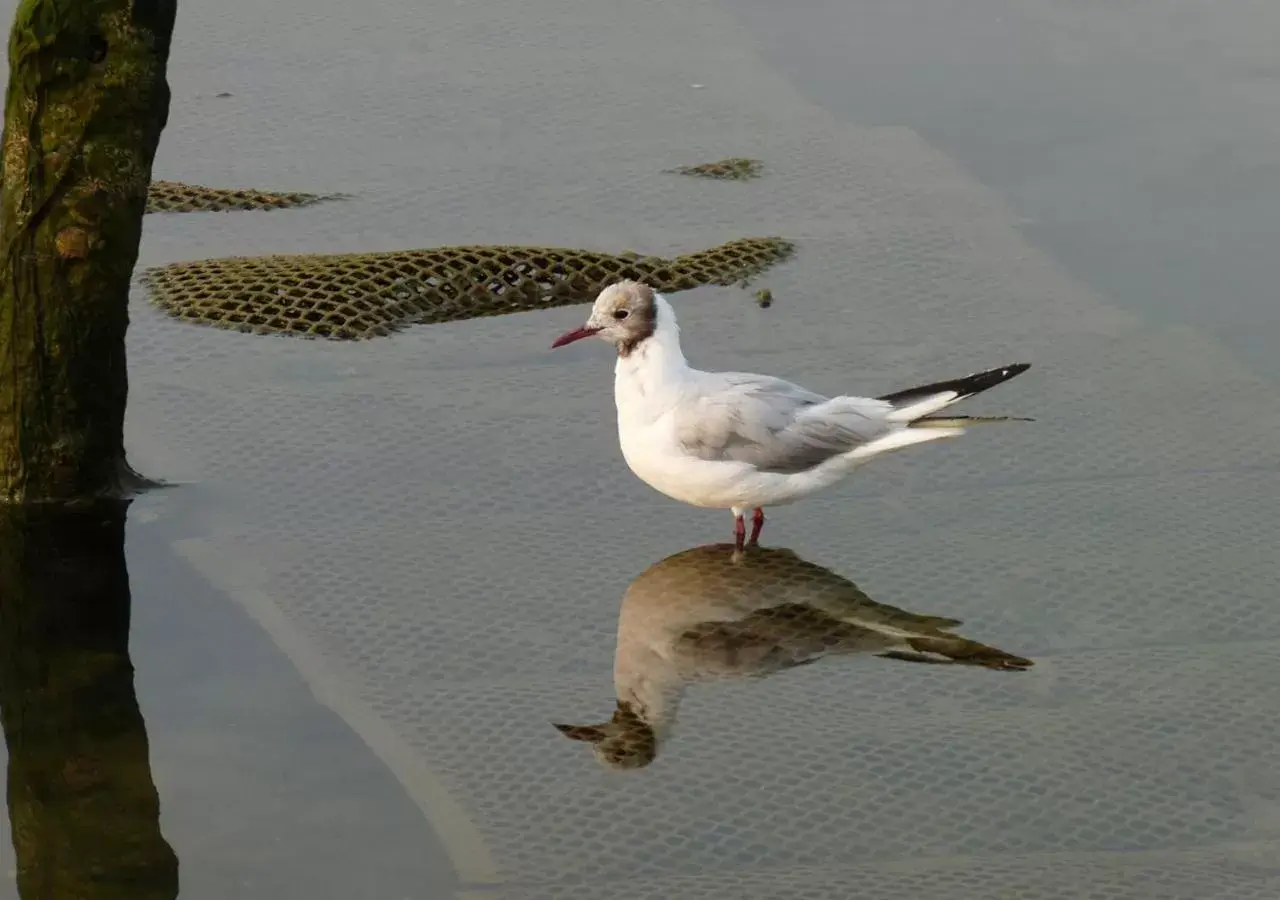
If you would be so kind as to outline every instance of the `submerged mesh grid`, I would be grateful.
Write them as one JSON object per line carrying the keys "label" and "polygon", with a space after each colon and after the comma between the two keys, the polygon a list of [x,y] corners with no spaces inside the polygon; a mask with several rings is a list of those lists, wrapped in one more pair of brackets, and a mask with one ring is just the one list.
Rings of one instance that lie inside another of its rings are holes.
{"label": "submerged mesh grid", "polygon": [[701,164],[677,167],[668,171],[672,173],[712,179],[748,181],[760,177],[763,171],[763,164],[760,160],[738,157],[733,157]]}
{"label": "submerged mesh grid", "polygon": [[[844,900],[864,897],[873,900],[918,900],[938,897],[992,900],[1132,900],[1139,897],[1166,900],[1271,900],[1280,893],[1280,875],[1275,874],[1273,845],[1242,843],[1223,846],[1212,851],[1195,850],[1127,853],[1088,853],[930,858],[880,864],[839,864],[742,875],[733,872],[608,882],[610,900],[696,900],[713,896],[741,900]],[[580,900],[586,891],[582,885],[538,885],[492,893],[486,900]]]}
{"label": "submerged mesh grid", "polygon": [[265,210],[308,206],[334,197],[304,193],[286,192],[270,192],[251,189],[237,189],[215,188],[164,180],[151,181],[148,192],[146,213],[177,213],[213,211]]}
{"label": "submerged mesh grid", "polygon": [[643,280],[659,291],[676,292],[704,285],[725,285],[744,280],[789,257],[792,243],[776,237],[742,239],[671,259],[633,254],[614,255],[586,250],[535,247],[473,246],[357,254],[248,257],[177,263],[148,270],[142,278],[155,303],[172,315],[186,321],[244,331],[349,340],[385,336],[409,324],[444,322],[587,302],[609,283],[626,278]]}

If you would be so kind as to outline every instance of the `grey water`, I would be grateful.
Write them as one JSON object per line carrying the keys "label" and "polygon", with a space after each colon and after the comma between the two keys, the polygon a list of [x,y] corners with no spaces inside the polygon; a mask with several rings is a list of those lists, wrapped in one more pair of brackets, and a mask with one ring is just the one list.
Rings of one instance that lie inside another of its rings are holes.
{"label": "grey water", "polygon": [[[672,296],[695,365],[770,372],[827,392],[878,393],[1024,359],[1034,368],[963,410],[1036,418],[880,460],[840,487],[770,515],[763,543],[792,561],[752,582],[682,561],[687,550],[731,539],[729,515],[683,507],[654,493],[628,472],[616,447],[607,347],[546,348],[585,314],[577,307],[420,328],[366,342],[340,343],[220,331],[166,319],[138,288],[131,299],[129,457],[142,472],[175,483],[131,503],[121,546],[104,542],[99,556],[129,579],[99,586],[117,641],[109,649],[126,755],[93,743],[99,708],[62,700],[68,724],[36,755],[11,754],[0,897],[18,897],[19,875],[59,896],[101,896],[133,876],[136,896],[316,898],[817,897],[1272,898],[1280,887],[1280,781],[1272,766],[1280,636],[1273,548],[1280,537],[1280,412],[1271,244],[1277,239],[1272,6],[1259,2],[870,2],[687,0],[653,6],[541,0],[537,4],[183,3],[169,72],[175,97],[155,176],[209,186],[348,193],[353,199],[296,210],[147,216],[139,269],[186,258],[521,243],[673,255],[756,234],[794,239],[798,254],[750,287],[705,287]],[[1034,663],[1025,672],[909,662],[825,648],[812,664],[768,668],[813,634],[818,609],[841,636],[880,618],[938,628]],[[682,693],[669,730],[644,765],[617,772],[553,725],[601,727],[615,717],[619,685],[677,672]],[[763,161],[755,182],[701,182],[665,170],[736,155]],[[125,820],[114,807],[139,815],[151,869],[111,865]],[[98,745],[101,791],[82,809],[38,791],[73,787]],[[38,687],[14,681],[8,694],[41,725]],[[93,891],[73,886],[74,859],[102,859]],[[45,579],[75,547],[51,542]]]}

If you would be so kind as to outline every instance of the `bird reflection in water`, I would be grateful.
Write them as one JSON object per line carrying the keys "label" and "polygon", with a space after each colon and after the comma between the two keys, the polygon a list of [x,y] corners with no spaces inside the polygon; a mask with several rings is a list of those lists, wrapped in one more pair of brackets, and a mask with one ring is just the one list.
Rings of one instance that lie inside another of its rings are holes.
{"label": "bird reflection in water", "polygon": [[764,677],[834,655],[866,654],[911,662],[974,666],[1010,671],[1026,670],[1033,662],[951,633],[958,620],[913,613],[873,601],[849,580],[784,548],[751,547],[737,553],[729,543],[687,549],[657,562],[633,581],[623,598],[618,625],[614,677],[617,700],[612,718],[599,724],[554,726],[570,739],[590,743],[598,761],[613,769],[637,769],[652,763],[672,729],[683,694],[690,684],[724,679]]}

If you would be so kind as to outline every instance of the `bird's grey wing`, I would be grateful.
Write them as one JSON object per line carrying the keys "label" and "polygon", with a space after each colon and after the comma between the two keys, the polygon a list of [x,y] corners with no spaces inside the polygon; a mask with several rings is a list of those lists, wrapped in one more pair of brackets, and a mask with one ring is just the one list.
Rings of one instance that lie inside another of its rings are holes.
{"label": "bird's grey wing", "polygon": [[758,623],[708,621],[693,626],[681,634],[677,645],[691,673],[699,678],[734,677],[763,677],[778,671],[815,662],[822,656],[821,647],[816,651],[786,646],[785,639],[765,628],[756,627]]}
{"label": "bird's grey wing", "polygon": [[885,402],[868,398],[841,397],[829,399],[781,379],[743,373],[710,373],[685,397],[676,412],[676,438],[685,452],[706,460],[745,462],[763,471],[783,473],[802,472],[884,434],[890,429],[883,415],[892,408]]}
{"label": "bird's grey wing", "polygon": [[844,622],[806,604],[786,603],[758,610],[741,619],[730,622],[705,622],[688,629],[681,635],[680,643],[696,660],[699,674],[767,676],[779,671],[813,663],[829,653],[879,652],[898,644],[898,639]]}

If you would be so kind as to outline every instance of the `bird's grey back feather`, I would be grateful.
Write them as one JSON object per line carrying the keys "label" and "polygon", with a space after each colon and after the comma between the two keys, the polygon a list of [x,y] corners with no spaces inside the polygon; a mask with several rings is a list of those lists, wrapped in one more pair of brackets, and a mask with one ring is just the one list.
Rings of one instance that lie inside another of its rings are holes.
{"label": "bird's grey back feather", "polygon": [[848,397],[827,398],[782,379],[747,373],[700,373],[676,410],[676,438],[684,451],[705,460],[744,462],[762,471],[788,474],[808,470],[837,455],[844,454],[889,432],[895,427],[884,418],[893,409],[890,403],[872,398]]}

